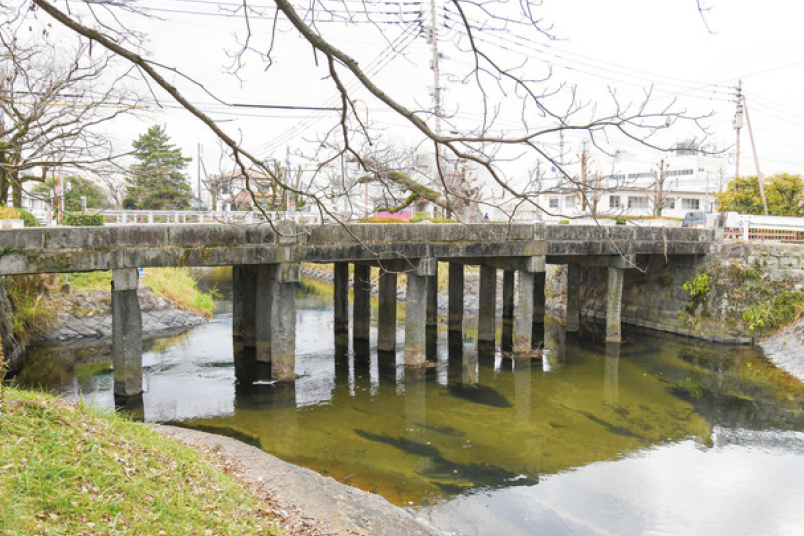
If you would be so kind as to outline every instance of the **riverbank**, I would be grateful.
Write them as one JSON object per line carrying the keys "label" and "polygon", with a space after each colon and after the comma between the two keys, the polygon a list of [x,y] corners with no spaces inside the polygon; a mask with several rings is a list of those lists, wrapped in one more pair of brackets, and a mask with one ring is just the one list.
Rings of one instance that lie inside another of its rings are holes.
{"label": "riverbank", "polygon": [[[63,275],[53,274],[11,277],[4,279],[0,293],[0,335],[3,341],[3,351],[9,372],[19,371],[29,346],[51,347],[56,345],[87,344],[97,345],[110,344],[112,335],[111,287],[111,272],[92,272]],[[141,278],[137,295],[142,315],[142,332],[145,340],[174,335],[205,322],[213,311],[213,300],[211,294],[198,291],[196,276],[186,268],[151,268]]]}
{"label": "riverbank", "polygon": [[246,483],[258,496],[267,495],[284,508],[291,508],[300,512],[305,519],[315,519],[318,528],[328,534],[363,536],[437,536],[439,533],[427,527],[410,513],[390,503],[380,496],[340,483],[329,477],[325,477],[309,469],[288,463],[257,448],[231,438],[195,430],[155,424],[154,429],[158,432],[194,448],[217,453],[237,467],[233,475]]}
{"label": "riverbank", "polygon": [[[275,536],[283,534],[269,505],[253,496],[244,485],[226,473],[225,467],[214,458],[197,453],[115,413],[98,411],[44,394],[3,387],[3,398],[0,410],[0,503],[0,533],[9,534],[91,535],[99,534],[200,535],[223,534],[241,536],[260,534]],[[300,530],[285,532],[294,535],[308,534]]]}
{"label": "riverbank", "polygon": [[251,535],[323,536],[327,535],[392,536],[436,536],[410,514],[378,496],[341,484],[307,469],[297,467],[233,439],[181,428],[135,423],[115,413],[104,413],[43,394],[4,387],[0,415],[0,459],[4,460],[0,470],[0,525],[11,534],[105,534],[117,531],[136,534]]}

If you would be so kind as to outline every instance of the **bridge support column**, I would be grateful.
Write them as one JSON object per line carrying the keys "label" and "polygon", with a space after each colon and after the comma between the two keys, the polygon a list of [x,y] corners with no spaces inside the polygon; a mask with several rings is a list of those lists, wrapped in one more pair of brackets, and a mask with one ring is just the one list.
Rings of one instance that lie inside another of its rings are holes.
{"label": "bridge support column", "polygon": [[534,278],[533,285],[533,324],[543,324],[545,317],[545,307],[546,301],[545,294],[546,274],[543,270],[542,272],[533,273]]}
{"label": "bridge support column", "polygon": [[514,354],[530,353],[532,345],[533,319],[534,274],[526,271],[519,271],[518,276],[519,276],[517,297],[513,321],[514,336],[513,347]]}
{"label": "bridge support column", "polygon": [[379,279],[379,299],[377,351],[384,351],[388,352],[396,350],[397,296],[397,273],[383,270],[380,274]]}
{"label": "bridge support column", "polygon": [[503,270],[502,299],[502,335],[501,346],[504,352],[512,350],[513,342],[513,332],[515,300],[515,272],[510,270]]}
{"label": "bridge support column", "polygon": [[626,257],[615,257],[610,262],[608,269],[608,284],[607,301],[606,324],[606,342],[618,343],[622,341],[621,334],[621,317],[622,293],[625,269],[628,263],[634,260]]}
{"label": "bridge support column", "polygon": [[438,318],[438,266],[436,261],[435,268],[435,274],[431,276],[427,276],[427,290],[426,322],[427,326],[437,326]]}
{"label": "bridge support column", "polygon": [[273,265],[257,265],[253,268],[255,279],[254,291],[255,329],[255,358],[257,362],[266,363],[271,363],[272,323],[272,303],[271,282]]}
{"label": "bridge support column", "polygon": [[452,262],[449,265],[449,273],[448,290],[449,294],[448,301],[449,314],[448,321],[448,331],[454,331],[461,332],[463,327],[464,295],[464,265]]}
{"label": "bridge support column", "polygon": [[256,272],[252,266],[244,265],[235,265],[232,270],[233,284],[233,337],[236,343],[239,343],[246,347],[254,347],[256,323],[255,319],[256,301]]}
{"label": "bridge support column", "polygon": [[272,379],[280,381],[295,381],[296,302],[296,284],[300,282],[300,264],[291,262],[274,265],[271,270],[270,287],[270,345],[271,373]]}
{"label": "bridge support column", "polygon": [[348,316],[348,263],[342,262],[334,263],[334,276],[333,280],[334,286],[334,331],[337,333],[347,332],[349,323]]}
{"label": "bridge support column", "polygon": [[358,340],[368,340],[370,332],[370,300],[371,278],[371,267],[367,265],[354,264],[353,293],[353,339]]}
{"label": "bridge support column", "polygon": [[579,306],[580,290],[580,279],[581,267],[576,264],[567,264],[567,271],[566,306],[566,332],[577,332],[579,329],[579,322],[580,310]]}
{"label": "bridge support column", "polygon": [[480,270],[479,301],[478,336],[478,342],[495,342],[496,334],[496,268],[481,265]]}
{"label": "bridge support column", "polygon": [[115,398],[123,399],[140,396],[142,392],[142,319],[137,294],[139,272],[137,268],[113,269],[112,310],[113,344],[114,392]]}
{"label": "bridge support column", "polygon": [[425,258],[418,261],[416,269],[407,273],[406,313],[405,326],[405,366],[420,366],[426,362],[426,319],[427,287],[426,278],[435,274],[436,258]]}
{"label": "bridge support column", "polygon": [[233,289],[233,353],[236,381],[241,384],[247,385],[258,379],[266,379],[260,377],[259,368],[256,363],[256,272],[253,266],[245,265],[236,265],[232,267]]}

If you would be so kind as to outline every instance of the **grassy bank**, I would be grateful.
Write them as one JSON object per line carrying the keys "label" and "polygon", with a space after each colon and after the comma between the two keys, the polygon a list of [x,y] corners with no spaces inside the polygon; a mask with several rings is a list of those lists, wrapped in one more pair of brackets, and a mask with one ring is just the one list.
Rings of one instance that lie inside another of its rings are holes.
{"label": "grassy bank", "polygon": [[[209,294],[200,292],[197,287],[196,280],[189,268],[183,267],[176,268],[145,268],[145,276],[140,279],[142,286],[151,290],[155,295],[164,297],[172,301],[179,308],[192,311],[205,316],[211,316],[213,309],[213,297]],[[112,275],[110,271],[67,274],[61,276],[65,282],[69,282],[74,292],[84,292],[102,290],[106,291],[110,289]]]}
{"label": "grassy bank", "polygon": [[0,419],[0,517],[0,535],[110,535],[114,534],[183,535],[278,535],[284,532],[275,525],[275,519],[246,488],[223,471],[214,460],[163,437],[144,426],[113,413],[101,413],[42,394],[4,387]]}
{"label": "grassy bank", "polygon": [[[111,271],[65,274],[48,274],[28,276],[8,276],[4,281],[12,306],[13,332],[19,340],[26,340],[33,334],[49,329],[63,304],[62,289],[67,282],[72,292],[109,291],[111,285],[112,275]],[[180,309],[189,310],[206,317],[211,316],[214,307],[212,295],[198,290],[196,280],[189,268],[147,268],[145,277],[141,278],[141,284],[158,296],[162,296],[173,302]]]}

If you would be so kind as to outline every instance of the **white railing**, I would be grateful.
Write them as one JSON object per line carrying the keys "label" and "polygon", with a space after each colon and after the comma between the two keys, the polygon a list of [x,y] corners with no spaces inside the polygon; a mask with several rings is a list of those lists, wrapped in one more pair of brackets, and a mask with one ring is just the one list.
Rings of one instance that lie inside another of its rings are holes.
{"label": "white railing", "polygon": [[725,238],[748,240],[771,241],[804,241],[804,218],[776,216],[744,215],[739,215],[735,227],[733,222],[727,222],[727,227],[725,231]]}
{"label": "white railing", "polygon": [[[251,224],[265,221],[265,217],[262,213],[255,211],[181,211],[139,210],[103,210],[106,225],[157,224],[193,224],[216,223]],[[289,219],[299,223],[320,223],[320,216],[312,212],[299,212],[293,211],[287,212],[274,211],[266,213],[272,221],[281,221]]]}

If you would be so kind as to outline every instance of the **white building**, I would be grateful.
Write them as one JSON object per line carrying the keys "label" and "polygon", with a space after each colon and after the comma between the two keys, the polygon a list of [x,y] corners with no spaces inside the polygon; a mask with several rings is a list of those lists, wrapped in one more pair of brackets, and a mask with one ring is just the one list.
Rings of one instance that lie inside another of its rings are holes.
{"label": "white building", "polygon": [[681,142],[672,153],[660,153],[649,156],[621,153],[614,158],[598,156],[590,157],[584,173],[579,172],[571,179],[564,177],[547,177],[542,180],[537,193],[532,196],[533,201],[543,208],[544,213],[532,206],[523,205],[515,216],[517,220],[541,219],[550,221],[594,215],[603,217],[660,215],[667,218],[683,218],[686,213],[693,210],[715,212],[716,194],[724,189],[730,178],[726,174],[726,156],[702,152],[693,148],[689,142]]}

